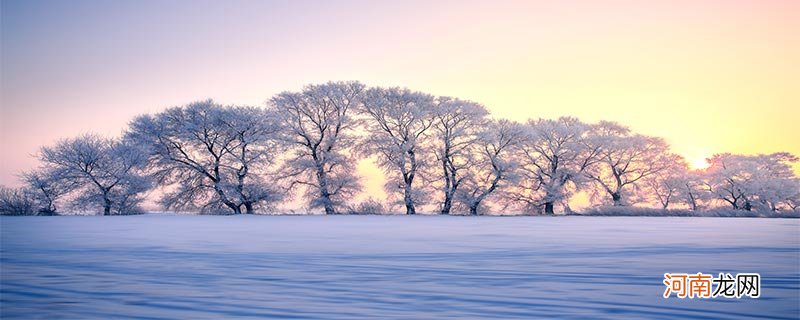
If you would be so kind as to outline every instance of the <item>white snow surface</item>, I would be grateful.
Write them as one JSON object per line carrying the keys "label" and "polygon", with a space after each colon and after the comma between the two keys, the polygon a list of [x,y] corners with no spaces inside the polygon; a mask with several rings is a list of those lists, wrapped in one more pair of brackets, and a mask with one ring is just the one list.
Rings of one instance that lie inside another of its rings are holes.
{"label": "white snow surface", "polygon": [[[484,319],[560,317],[580,319],[603,318],[744,318],[797,319],[800,315],[800,219],[649,217],[457,217],[435,216],[201,216],[147,215],[116,217],[83,216],[61,217],[0,217],[0,319],[221,319],[238,318],[325,319]],[[761,273],[762,295],[760,299],[662,299],[664,272],[681,273]]]}

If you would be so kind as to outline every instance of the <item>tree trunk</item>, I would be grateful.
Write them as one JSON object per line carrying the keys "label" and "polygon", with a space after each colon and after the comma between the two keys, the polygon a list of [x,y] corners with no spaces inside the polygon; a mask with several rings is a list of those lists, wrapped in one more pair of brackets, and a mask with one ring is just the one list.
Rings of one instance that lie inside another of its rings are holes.
{"label": "tree trunk", "polygon": [[244,205],[246,209],[246,213],[249,214],[254,214],[254,211],[252,202],[248,202],[250,201],[246,202],[245,201]]}
{"label": "tree trunk", "polygon": [[442,158],[442,164],[443,174],[445,181],[444,194],[444,198],[442,208],[440,213],[443,215],[448,215],[451,209],[452,203],[451,183],[450,174],[447,164],[448,163],[447,158],[447,148],[444,153],[445,154]]}
{"label": "tree trunk", "polygon": [[404,193],[404,199],[408,215],[415,215],[416,212],[413,200],[412,191],[412,186],[413,182],[416,172],[417,167],[415,153],[412,148],[412,150],[407,151],[409,158],[411,166],[410,170],[407,172],[403,171],[403,178],[405,184]]}
{"label": "tree trunk", "polygon": [[443,206],[441,212],[442,215],[449,215],[452,205],[452,198],[448,193],[445,198]]}
{"label": "tree trunk", "polygon": [[413,201],[412,195],[411,188],[410,184],[406,184],[404,192],[404,200],[406,208],[406,214],[411,215],[412,215],[416,214],[415,207]]}
{"label": "tree trunk", "polygon": [[110,215],[111,213],[111,207],[112,203],[105,193],[104,192],[103,198],[104,196],[104,206],[103,211],[104,209],[103,215],[106,216]]}
{"label": "tree trunk", "polygon": [[619,192],[615,192],[611,194],[614,206],[622,206],[621,196]]}
{"label": "tree trunk", "polygon": [[336,212],[332,204],[329,199],[326,199],[325,201],[325,205],[324,207],[326,215],[335,215],[336,213]]}
{"label": "tree trunk", "polygon": [[545,214],[548,214],[553,215],[554,213],[554,203],[551,201],[545,203],[544,210]]}
{"label": "tree trunk", "polygon": [[[327,187],[328,183],[327,175],[324,168],[324,165],[316,162],[317,176],[320,194],[323,204],[326,215],[331,215],[336,214],[336,211],[331,200],[330,192]],[[315,162],[317,157],[315,155]]]}
{"label": "tree trunk", "polygon": [[221,202],[235,213],[233,214],[241,214],[241,210],[240,205],[236,205],[231,201],[227,199],[223,190],[218,186],[218,182],[216,180],[215,182],[214,188],[220,199]]}
{"label": "tree trunk", "polygon": [[474,204],[470,205],[469,212],[470,210],[470,215],[477,216],[478,214],[477,210],[478,208],[479,203],[472,203]]}
{"label": "tree trunk", "polygon": [[409,215],[415,215],[416,213],[414,205],[412,204],[407,203],[406,206],[406,214]]}
{"label": "tree trunk", "polygon": [[457,191],[460,184],[460,181],[457,180],[455,174],[451,174],[448,179],[448,186],[446,186],[445,197],[443,204],[442,211],[441,209],[441,214],[445,215],[449,215],[452,208],[453,199]]}

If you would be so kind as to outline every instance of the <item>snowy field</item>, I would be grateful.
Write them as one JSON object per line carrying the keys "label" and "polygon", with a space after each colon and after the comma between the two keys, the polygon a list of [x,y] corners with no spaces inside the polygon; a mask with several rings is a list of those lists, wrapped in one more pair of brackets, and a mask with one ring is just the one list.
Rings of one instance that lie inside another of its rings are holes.
{"label": "snowy field", "polygon": [[[221,319],[225,318],[434,319],[565,317],[570,318],[744,318],[797,319],[800,315],[800,219],[587,217],[292,216],[170,216],[148,215],[119,217],[2,217],[1,297],[2,319],[113,319]],[[762,276],[762,298],[692,300],[662,297],[664,272],[742,273],[757,272]]]}

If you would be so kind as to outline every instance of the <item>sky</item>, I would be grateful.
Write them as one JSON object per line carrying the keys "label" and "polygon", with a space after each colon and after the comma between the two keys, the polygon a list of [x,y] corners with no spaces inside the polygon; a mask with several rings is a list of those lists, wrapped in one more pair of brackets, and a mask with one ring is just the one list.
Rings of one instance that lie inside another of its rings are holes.
{"label": "sky", "polygon": [[[788,151],[800,156],[800,1],[285,1],[16,1],[0,0],[0,185],[19,185],[17,173],[37,166],[33,156],[41,146],[89,132],[118,137],[132,117],[209,97],[225,104],[262,105],[270,96],[285,90],[298,90],[305,84],[337,80],[358,80],[368,85],[401,86],[438,95],[454,96],[483,103],[495,117],[517,120],[574,116],[589,122],[611,120],[625,124],[637,132],[665,138],[675,151],[694,163],[719,152],[752,154]],[[367,177],[368,194],[381,186]]]}

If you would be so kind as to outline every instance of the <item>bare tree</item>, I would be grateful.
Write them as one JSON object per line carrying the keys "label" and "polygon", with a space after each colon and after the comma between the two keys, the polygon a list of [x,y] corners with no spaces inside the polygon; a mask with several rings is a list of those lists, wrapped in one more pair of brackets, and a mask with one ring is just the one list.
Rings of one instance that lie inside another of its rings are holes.
{"label": "bare tree", "polygon": [[142,194],[150,188],[149,180],[140,173],[140,169],[146,162],[146,158],[140,150],[128,143],[89,134],[73,139],[62,140],[54,146],[42,148],[39,157],[47,169],[58,173],[60,179],[65,179],[72,182],[74,187],[71,191],[77,194],[74,201],[79,207],[86,208],[94,206],[101,206],[104,215],[117,214],[127,214],[140,211],[138,206],[142,200]]}
{"label": "bare tree", "polygon": [[614,206],[626,205],[625,192],[630,188],[635,188],[642,179],[667,169],[674,163],[677,156],[669,152],[669,148],[663,139],[635,134],[631,134],[628,128],[609,122],[601,122],[596,127],[590,145],[601,148],[598,154],[598,162],[588,170],[584,171],[585,175],[597,184],[600,193],[610,196]]}
{"label": "bare tree", "polygon": [[513,180],[517,164],[512,156],[513,150],[521,141],[524,136],[524,130],[520,124],[506,120],[491,121],[477,136],[472,145],[469,162],[464,178],[464,185],[459,191],[458,198],[466,204],[471,215],[477,215],[479,208],[485,199],[493,193],[506,181]]}
{"label": "bare tree", "polygon": [[433,116],[432,135],[436,158],[441,167],[440,180],[436,178],[435,182],[441,181],[444,196],[442,201],[440,213],[445,215],[450,213],[458,189],[465,176],[462,172],[471,163],[470,158],[471,146],[477,138],[477,132],[486,129],[488,111],[478,103],[445,97],[438,97],[436,101],[436,106]]}
{"label": "bare tree", "polygon": [[362,150],[369,155],[377,155],[379,165],[388,173],[394,173],[399,180],[399,186],[402,190],[403,200],[407,214],[416,214],[415,205],[419,196],[415,187],[414,182],[421,164],[423,147],[422,140],[434,121],[432,115],[434,99],[431,95],[399,88],[372,88],[367,91],[362,109],[362,113],[368,118],[366,126],[369,133]]}
{"label": "bare tree", "polygon": [[142,115],[133,120],[125,138],[144,148],[149,161],[148,170],[162,185],[174,187],[160,200],[166,208],[215,210],[226,208],[235,214],[245,213],[253,214],[258,207],[269,205],[283,198],[283,190],[272,181],[270,169],[281,146],[277,138],[279,128],[272,110],[249,107],[224,107],[209,100],[189,104],[183,107],[174,107],[155,115]]}
{"label": "bare tree", "polygon": [[293,146],[294,155],[286,164],[286,176],[292,179],[292,184],[304,185],[308,191],[306,196],[310,201],[310,207],[323,207],[326,214],[336,214],[345,201],[361,188],[355,172],[356,159],[348,148],[354,145],[354,138],[352,132],[357,122],[351,115],[361,102],[365,87],[357,82],[331,82],[321,85],[308,85],[300,92],[282,92],[269,101],[278,110],[285,137]]}

